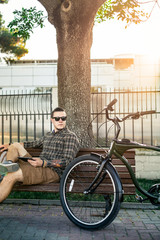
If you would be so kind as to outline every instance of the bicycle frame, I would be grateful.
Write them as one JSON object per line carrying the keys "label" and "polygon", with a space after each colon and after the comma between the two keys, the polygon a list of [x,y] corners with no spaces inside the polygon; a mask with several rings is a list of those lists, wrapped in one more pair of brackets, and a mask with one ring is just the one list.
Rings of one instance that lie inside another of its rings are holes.
{"label": "bicycle frame", "polygon": [[[111,161],[112,157],[112,155],[114,155],[119,159],[121,160],[123,164],[127,167],[128,171],[135,186],[140,192],[148,198],[151,199],[158,199],[158,202],[160,202],[160,196],[158,197],[152,194],[148,191],[147,191],[140,186],[137,180],[134,172],[131,166],[128,161],[123,155],[126,150],[132,149],[136,149],[140,148],[143,149],[147,149],[155,151],[160,152],[160,148],[154,146],[150,146],[145,144],[141,144],[137,142],[131,141],[127,139],[118,140],[118,137],[121,130],[121,127],[119,123],[124,121],[130,118],[133,119],[138,119],[142,116],[149,114],[153,114],[157,112],[155,110],[138,112],[134,113],[131,113],[122,118],[122,119],[116,116],[112,119],[109,115],[109,111],[114,111],[113,106],[117,101],[117,99],[115,99],[109,103],[104,109],[106,114],[106,119],[110,121],[112,121],[116,128],[115,134],[115,138],[112,141],[110,148],[108,152],[101,163],[101,167],[100,169],[103,169],[103,165],[105,168],[105,162]],[[100,170],[93,182],[90,186],[88,190],[90,190],[99,177],[102,170]]]}
{"label": "bicycle frame", "polygon": [[[127,139],[121,140],[116,140],[115,138],[111,144],[109,151],[107,155],[107,158],[109,155],[110,159],[113,154],[123,162],[123,163],[127,168],[130,175],[135,186],[140,192],[146,196],[146,197],[151,198],[157,199],[157,197],[151,194],[144,189],[140,186],[137,180],[134,172],[131,166],[128,161],[123,155],[126,150],[132,149],[136,149],[140,148],[143,149],[147,149],[155,151],[160,152],[160,148],[153,146],[146,145],[131,141]],[[128,141],[127,143],[125,142]]]}

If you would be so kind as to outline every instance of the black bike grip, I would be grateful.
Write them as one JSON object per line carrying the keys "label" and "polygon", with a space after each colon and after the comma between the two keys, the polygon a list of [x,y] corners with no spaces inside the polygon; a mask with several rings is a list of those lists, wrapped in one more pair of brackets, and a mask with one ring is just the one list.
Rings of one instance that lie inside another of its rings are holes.
{"label": "black bike grip", "polygon": [[117,99],[112,100],[107,106],[107,109],[111,111],[113,111],[112,105],[113,106],[117,101]]}
{"label": "black bike grip", "polygon": [[152,111],[146,111],[140,112],[140,114],[141,116],[149,114],[153,114],[157,112],[154,110],[150,110]]}

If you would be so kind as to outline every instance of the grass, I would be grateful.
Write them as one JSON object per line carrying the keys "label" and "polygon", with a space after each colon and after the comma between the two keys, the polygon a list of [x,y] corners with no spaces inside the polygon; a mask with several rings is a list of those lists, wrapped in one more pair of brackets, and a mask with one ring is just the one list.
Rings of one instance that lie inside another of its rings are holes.
{"label": "grass", "polygon": [[[60,199],[59,194],[60,193],[52,193],[34,192],[11,192],[11,193],[8,198],[29,199],[42,199],[55,200]],[[147,190],[153,185],[157,183],[160,183],[160,179],[158,180],[153,180],[139,179],[138,181],[141,187],[142,187],[146,190]],[[124,195],[124,202],[137,202],[135,198],[135,195]],[[144,197],[144,196],[137,191],[137,193]]]}
{"label": "grass", "polygon": [[[153,180],[143,179],[138,179],[138,181],[139,185],[147,191],[149,190],[151,186],[158,183],[160,184],[160,179]],[[135,200],[135,195],[124,195],[124,201],[127,202],[137,202],[136,198]],[[144,198],[147,198],[137,190],[136,189],[136,193]],[[148,200],[144,202],[149,202],[149,200]]]}
{"label": "grass", "polygon": [[9,198],[26,199],[41,199],[56,200],[60,199],[59,193],[51,193],[35,192],[11,192],[11,194],[7,197]]}

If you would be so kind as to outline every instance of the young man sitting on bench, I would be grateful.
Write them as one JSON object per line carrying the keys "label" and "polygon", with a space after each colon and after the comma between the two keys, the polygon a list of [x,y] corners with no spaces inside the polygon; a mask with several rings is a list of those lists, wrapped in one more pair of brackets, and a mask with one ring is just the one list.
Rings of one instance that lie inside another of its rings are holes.
{"label": "young man sitting on bench", "polygon": [[[21,182],[25,185],[41,184],[45,183],[54,182],[59,182],[62,175],[63,171],[67,164],[73,160],[76,156],[79,150],[79,142],[77,136],[66,127],[66,120],[67,116],[65,110],[58,107],[52,111],[51,116],[51,121],[54,127],[54,131],[48,133],[43,137],[37,140],[30,142],[7,144],[0,146],[1,158],[3,158],[3,162],[0,163],[0,202],[6,199],[12,190],[13,187],[16,182]],[[40,157],[33,158],[25,149],[30,147],[35,148],[42,148],[42,153],[41,151]],[[6,157],[5,154],[5,150],[6,152]]]}

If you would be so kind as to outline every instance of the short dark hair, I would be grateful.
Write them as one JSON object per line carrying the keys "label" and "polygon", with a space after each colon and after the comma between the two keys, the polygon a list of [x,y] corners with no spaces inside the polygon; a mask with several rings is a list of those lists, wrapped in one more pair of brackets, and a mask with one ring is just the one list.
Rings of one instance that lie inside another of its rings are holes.
{"label": "short dark hair", "polygon": [[60,107],[56,107],[51,113],[51,118],[53,118],[54,113],[57,112],[65,112],[65,110],[64,109]]}

